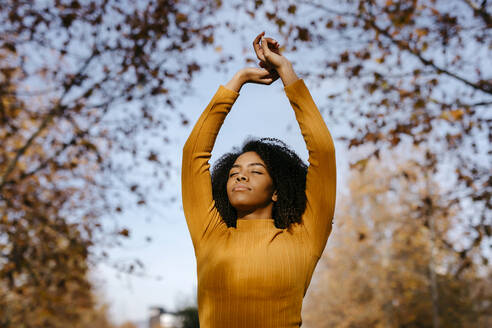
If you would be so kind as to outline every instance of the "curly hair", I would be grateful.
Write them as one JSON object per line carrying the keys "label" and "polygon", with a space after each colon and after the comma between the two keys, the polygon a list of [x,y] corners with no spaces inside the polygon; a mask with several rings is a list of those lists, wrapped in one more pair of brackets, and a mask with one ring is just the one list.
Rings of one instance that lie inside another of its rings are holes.
{"label": "curly hair", "polygon": [[265,138],[257,139],[251,137],[245,140],[241,149],[234,147],[232,151],[221,156],[214,164],[211,176],[213,197],[217,209],[228,227],[236,227],[237,213],[235,209],[230,203],[227,193],[227,183],[230,169],[238,157],[243,153],[253,151],[257,153],[264,162],[273,181],[273,185],[277,192],[277,201],[273,204],[272,215],[276,227],[282,229],[288,228],[293,223],[299,223],[306,207],[306,197],[305,192],[307,169],[307,165],[301,160],[297,154],[288,147],[285,143],[278,139],[274,138]]}

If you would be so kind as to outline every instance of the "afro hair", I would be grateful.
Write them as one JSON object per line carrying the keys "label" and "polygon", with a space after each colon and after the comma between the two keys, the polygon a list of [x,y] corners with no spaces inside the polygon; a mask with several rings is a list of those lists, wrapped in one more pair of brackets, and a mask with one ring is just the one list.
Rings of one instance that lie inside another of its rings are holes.
{"label": "afro hair", "polygon": [[241,154],[252,151],[257,153],[264,162],[273,181],[274,189],[277,190],[278,199],[274,204],[272,211],[272,217],[277,228],[283,229],[287,228],[293,223],[301,223],[301,217],[305,210],[306,204],[305,186],[306,186],[307,165],[301,160],[297,154],[293,151],[281,140],[274,138],[248,138],[240,149],[234,147],[232,151],[221,156],[214,164],[211,176],[213,197],[215,201],[215,206],[228,227],[236,227],[237,213],[233,206],[230,204],[227,192],[227,183],[230,169],[236,160]]}

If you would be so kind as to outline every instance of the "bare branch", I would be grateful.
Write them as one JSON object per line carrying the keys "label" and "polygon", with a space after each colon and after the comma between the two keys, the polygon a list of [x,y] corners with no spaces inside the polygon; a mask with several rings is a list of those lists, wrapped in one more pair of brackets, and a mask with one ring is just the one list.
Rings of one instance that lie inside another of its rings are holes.
{"label": "bare branch", "polygon": [[[375,24],[376,19],[371,19],[355,14],[356,13],[338,11],[321,4],[314,3],[310,1],[301,1],[299,2],[320,9],[330,14],[355,18],[356,19],[361,19],[379,33],[387,38],[400,49],[408,52],[419,59],[424,66],[432,67],[435,71],[449,76],[475,89],[479,90],[488,94],[492,94],[492,83],[480,83],[472,82],[450,71],[435,64],[434,61],[424,58],[420,52],[416,49],[411,48],[406,42],[396,39],[385,30]],[[486,14],[485,9],[479,9]]]}
{"label": "bare branch", "polygon": [[401,40],[396,39],[392,36],[385,30],[376,25],[375,21],[365,18],[363,18],[365,22],[369,24],[372,27],[379,33],[387,38],[394,44],[399,48],[408,52],[416,57],[420,60],[423,65],[434,68],[436,72],[444,74],[449,76],[473,88],[481,91],[488,94],[492,94],[492,85],[488,83],[483,85],[472,82],[462,77],[435,64],[434,61],[424,58],[420,52],[416,49],[411,48],[407,43]]}
{"label": "bare branch", "polygon": [[486,10],[486,1],[482,2],[484,3],[480,7],[472,1],[470,0],[462,0],[471,7],[475,14],[477,16],[481,17],[483,21],[484,21],[488,28],[492,28],[492,17]]}
{"label": "bare branch", "polygon": [[485,102],[480,102],[472,104],[468,104],[464,106],[475,107],[487,106],[492,105],[492,101],[483,101]]}
{"label": "bare branch", "polygon": [[26,142],[17,152],[15,157],[11,160],[1,178],[0,179],[0,187],[1,189],[4,185],[8,176],[12,172],[21,156],[26,152],[33,142],[50,123],[54,116],[66,108],[60,104],[54,108],[45,118],[42,122],[38,129],[31,136]]}
{"label": "bare branch", "polygon": [[37,137],[48,127],[55,116],[63,112],[66,108],[68,107],[62,104],[63,100],[68,93],[71,88],[74,84],[75,79],[79,76],[86,70],[90,63],[95,57],[98,52],[94,51],[87,59],[81,67],[79,71],[74,76],[71,80],[71,82],[64,86],[64,91],[60,98],[57,105],[48,113],[41,123],[37,130],[31,136],[21,148],[16,152],[16,156],[10,161],[0,180],[0,189],[4,186],[9,175],[13,171],[19,160],[22,156],[32,144]]}
{"label": "bare branch", "polygon": [[336,15],[342,16],[346,16],[357,17],[357,15],[353,13],[349,12],[343,12],[335,10],[331,8],[325,6],[321,4],[310,2],[312,1],[306,1],[300,0],[302,1],[296,1],[299,3],[309,5],[315,8],[324,10],[325,12]]}

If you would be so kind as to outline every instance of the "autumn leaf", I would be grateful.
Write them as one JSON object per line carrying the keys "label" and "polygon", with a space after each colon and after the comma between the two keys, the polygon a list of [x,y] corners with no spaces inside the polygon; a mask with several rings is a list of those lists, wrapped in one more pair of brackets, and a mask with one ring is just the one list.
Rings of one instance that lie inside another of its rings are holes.
{"label": "autumn leaf", "polygon": [[287,8],[287,12],[290,14],[294,14],[293,15],[295,14],[297,9],[296,5],[289,5],[288,10]]}
{"label": "autumn leaf", "polygon": [[454,109],[456,110],[443,111],[439,117],[445,120],[450,121],[458,121],[462,119],[464,114],[464,110],[462,109]]}
{"label": "autumn leaf", "polygon": [[158,156],[157,153],[151,151],[147,158],[150,161],[159,162]]}
{"label": "autumn leaf", "polygon": [[118,233],[123,236],[128,237],[129,237],[129,230],[125,228],[121,230],[118,232]]}

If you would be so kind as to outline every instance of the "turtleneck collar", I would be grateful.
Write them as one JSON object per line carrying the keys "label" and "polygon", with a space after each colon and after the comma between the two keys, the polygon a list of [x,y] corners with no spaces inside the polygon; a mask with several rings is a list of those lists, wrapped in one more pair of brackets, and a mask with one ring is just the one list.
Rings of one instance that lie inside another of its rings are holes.
{"label": "turtleneck collar", "polygon": [[245,230],[258,229],[271,227],[275,228],[274,220],[272,219],[237,219],[236,224],[236,228],[240,230]]}

